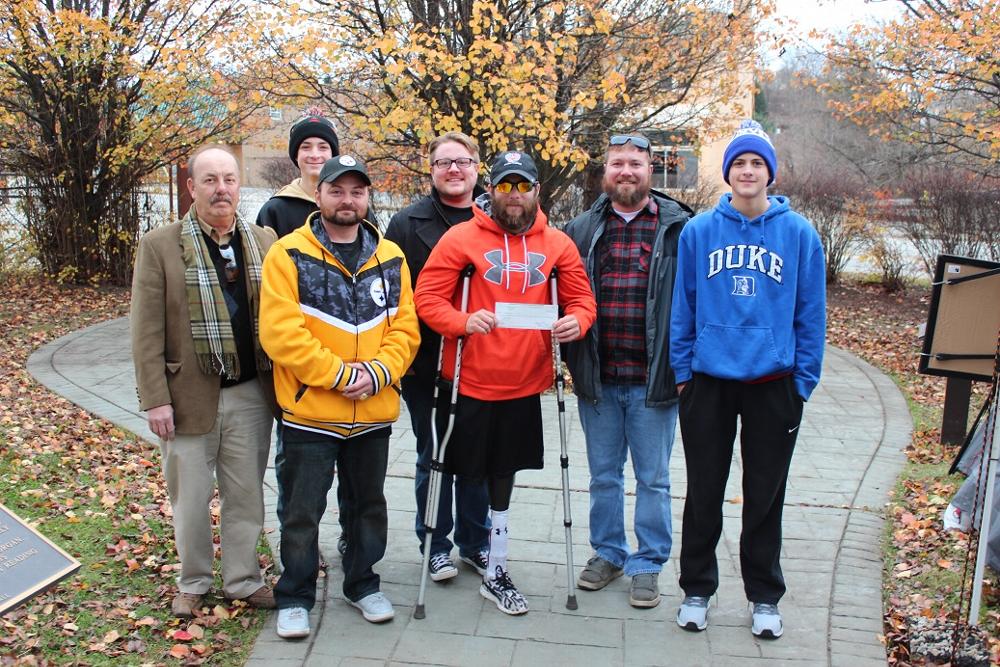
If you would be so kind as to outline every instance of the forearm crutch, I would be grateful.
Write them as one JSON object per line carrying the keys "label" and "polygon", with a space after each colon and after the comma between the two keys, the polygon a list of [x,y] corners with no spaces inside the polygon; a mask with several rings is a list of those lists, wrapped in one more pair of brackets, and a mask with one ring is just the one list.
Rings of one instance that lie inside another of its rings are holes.
{"label": "forearm crutch", "polygon": [[[578,609],[576,597],[574,591],[574,570],[572,550],[572,523],[569,492],[568,457],[568,438],[564,396],[565,378],[562,367],[560,345],[553,335],[552,342],[554,354],[555,379],[560,435],[560,458],[566,550],[567,587],[566,608],[572,610]],[[554,266],[550,275],[550,286],[552,303],[558,305],[557,270]]]}
{"label": "forearm crutch", "polygon": [[[456,412],[464,336],[458,336],[456,343],[455,360],[447,425],[443,436],[439,438],[436,417],[444,353],[445,337],[441,336],[431,415],[431,430],[433,450],[424,518],[425,534],[419,591],[413,618],[420,619],[426,618],[424,602],[433,535],[436,526],[443,472],[443,463],[448,442],[453,429]],[[475,267],[471,264],[461,271],[462,281],[461,312],[466,312],[468,307],[470,280]]]}

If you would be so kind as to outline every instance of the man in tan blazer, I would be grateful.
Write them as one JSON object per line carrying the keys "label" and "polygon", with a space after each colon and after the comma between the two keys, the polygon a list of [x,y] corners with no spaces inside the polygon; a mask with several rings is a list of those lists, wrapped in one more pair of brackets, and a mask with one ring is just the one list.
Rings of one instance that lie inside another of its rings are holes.
{"label": "man in tan blazer", "polygon": [[209,503],[217,480],[221,501],[221,532],[223,595],[257,607],[274,608],[273,594],[262,578],[256,551],[263,524],[262,480],[268,458],[274,405],[270,362],[260,347],[257,332],[261,263],[275,236],[272,230],[246,223],[235,214],[239,198],[240,172],[236,157],[218,146],[198,150],[188,162],[193,205],[183,220],[150,231],[139,242],[134,272],[131,311],[132,348],[141,410],[147,411],[149,427],[160,439],[164,473],[174,514],[175,541],[181,565],[172,611],[176,617],[191,617],[201,608],[203,596],[212,588],[214,549]]}

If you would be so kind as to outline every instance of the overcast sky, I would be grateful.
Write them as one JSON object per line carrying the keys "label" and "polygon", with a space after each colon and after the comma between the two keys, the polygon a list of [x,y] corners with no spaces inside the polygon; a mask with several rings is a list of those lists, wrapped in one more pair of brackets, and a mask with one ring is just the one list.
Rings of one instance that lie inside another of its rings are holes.
{"label": "overcast sky", "polygon": [[[812,30],[842,31],[854,22],[874,22],[893,18],[901,12],[902,4],[895,0],[776,0],[777,14],[786,30],[805,39]],[[775,70],[781,68],[781,60],[775,52],[769,50],[768,59]],[[816,40],[810,40],[810,44],[818,49],[823,42]],[[789,45],[789,49],[795,49],[794,39]]]}
{"label": "overcast sky", "polygon": [[778,14],[795,20],[802,26],[803,33],[813,29],[841,29],[856,21],[866,21],[890,18],[899,13],[902,4],[894,0],[869,1],[863,0],[776,0]]}

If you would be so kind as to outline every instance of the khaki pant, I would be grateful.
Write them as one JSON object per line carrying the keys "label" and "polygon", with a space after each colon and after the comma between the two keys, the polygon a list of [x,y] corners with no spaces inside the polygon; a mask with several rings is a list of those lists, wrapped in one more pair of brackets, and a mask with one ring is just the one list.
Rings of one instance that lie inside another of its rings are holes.
{"label": "khaki pant", "polygon": [[173,440],[161,442],[164,473],[173,510],[176,548],[182,565],[177,586],[182,593],[206,594],[212,587],[214,550],[209,505],[217,479],[221,502],[221,532],[223,592],[229,599],[246,597],[264,585],[256,551],[262,529],[264,514],[262,481],[268,459],[273,419],[258,382],[249,381],[220,390],[217,416],[211,431],[201,435],[179,435]]}

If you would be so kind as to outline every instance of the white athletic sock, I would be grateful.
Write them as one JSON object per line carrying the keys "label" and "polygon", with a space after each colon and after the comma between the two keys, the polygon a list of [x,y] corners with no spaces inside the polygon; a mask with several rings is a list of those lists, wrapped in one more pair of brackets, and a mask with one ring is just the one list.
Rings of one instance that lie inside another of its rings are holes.
{"label": "white athletic sock", "polygon": [[488,563],[486,577],[491,580],[496,579],[496,569],[499,565],[502,570],[506,570],[506,565],[508,549],[508,510],[501,511],[491,510],[490,515],[492,527],[490,534]]}

